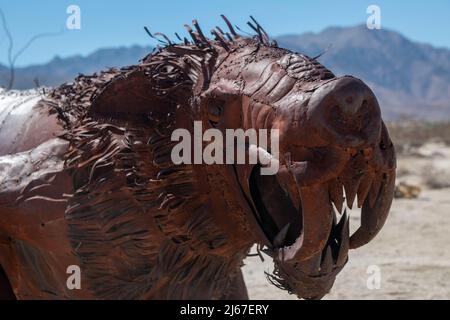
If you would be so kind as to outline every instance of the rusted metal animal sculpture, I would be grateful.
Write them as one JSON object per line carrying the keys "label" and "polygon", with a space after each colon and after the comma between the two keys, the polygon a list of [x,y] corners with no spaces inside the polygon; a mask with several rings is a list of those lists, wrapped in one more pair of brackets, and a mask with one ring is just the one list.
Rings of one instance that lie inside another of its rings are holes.
{"label": "rusted metal animal sculpture", "polygon": [[[47,298],[144,299],[246,299],[247,293],[241,271],[243,260],[255,243],[274,259],[275,271],[267,277],[276,285],[302,298],[320,298],[327,293],[348,258],[348,250],[357,248],[372,240],[385,223],[393,196],[395,175],[395,153],[374,94],[362,81],[350,76],[337,77],[315,59],[279,48],[255,20],[248,24],[257,32],[254,37],[241,37],[225,17],[229,32],[212,29],[213,39],[207,38],[195,21],[187,29],[192,39],[174,45],[166,36],[155,34],[169,43],[143,59],[138,65],[77,78],[73,83],[62,85],[40,99],[33,98],[0,110],[0,289],[1,295],[25,299]],[[171,133],[177,128],[193,129],[193,121],[202,121],[203,129],[280,129],[279,157],[270,159],[280,163],[277,175],[259,175],[263,164],[173,164]],[[343,212],[345,191],[347,206],[352,207],[356,197],[361,211],[361,225],[350,237],[348,214]],[[69,266],[79,266],[81,271],[81,290],[67,285]]]}

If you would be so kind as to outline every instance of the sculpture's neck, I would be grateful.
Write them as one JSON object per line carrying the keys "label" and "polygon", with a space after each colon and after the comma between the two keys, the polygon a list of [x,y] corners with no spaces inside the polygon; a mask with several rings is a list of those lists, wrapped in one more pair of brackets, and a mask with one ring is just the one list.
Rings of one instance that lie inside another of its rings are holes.
{"label": "sculpture's neck", "polygon": [[178,245],[167,239],[161,247],[158,261],[150,276],[156,280],[151,290],[146,294],[144,298],[157,299],[223,299],[237,294],[235,291],[240,289],[243,284],[241,277],[240,269],[243,264],[242,262],[247,252],[237,252],[233,257],[225,257],[203,253],[183,245]]}

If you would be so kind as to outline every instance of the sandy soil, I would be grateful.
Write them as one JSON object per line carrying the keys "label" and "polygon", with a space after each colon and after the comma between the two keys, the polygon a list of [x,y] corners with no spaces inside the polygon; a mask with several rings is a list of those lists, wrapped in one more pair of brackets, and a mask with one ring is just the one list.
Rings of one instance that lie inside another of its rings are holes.
{"label": "sandy soil", "polygon": [[[450,185],[450,148],[430,143],[411,155],[400,157],[398,164],[400,176],[398,180],[421,184],[424,189],[418,199],[395,199],[387,223],[376,239],[364,247],[350,252],[349,262],[338,276],[334,286],[325,299],[450,299],[450,188],[433,189],[424,182],[433,178],[443,180]],[[264,271],[273,271],[273,266],[268,258],[263,264],[258,257],[248,257],[244,269],[244,274],[251,299],[294,299],[296,297],[274,287],[265,279]],[[370,276],[368,268],[374,265],[380,270],[380,289],[368,289],[367,282]],[[355,229],[359,224],[359,212],[351,212],[351,229]],[[436,173],[436,177],[430,176]]]}

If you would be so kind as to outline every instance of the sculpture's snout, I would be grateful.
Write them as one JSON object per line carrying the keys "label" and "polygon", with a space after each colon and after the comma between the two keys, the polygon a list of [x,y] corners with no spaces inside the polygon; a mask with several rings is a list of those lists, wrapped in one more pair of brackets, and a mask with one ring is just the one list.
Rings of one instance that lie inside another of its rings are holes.
{"label": "sculpture's snout", "polygon": [[360,111],[365,111],[362,109],[367,108],[368,101],[373,101],[374,97],[373,93],[369,89],[363,82],[359,80],[352,77],[344,77],[332,82],[326,93],[330,95],[331,100],[336,103],[336,107],[338,108],[340,112],[349,116],[356,115]]}
{"label": "sculpture's snout", "polygon": [[381,127],[381,115],[379,106],[376,97],[369,87],[359,79],[349,76],[344,76],[333,80],[325,84],[316,90],[312,96],[308,105],[308,119],[313,126],[320,128],[318,132],[324,140],[336,142],[343,147],[359,147],[365,144],[371,144],[377,140]]}

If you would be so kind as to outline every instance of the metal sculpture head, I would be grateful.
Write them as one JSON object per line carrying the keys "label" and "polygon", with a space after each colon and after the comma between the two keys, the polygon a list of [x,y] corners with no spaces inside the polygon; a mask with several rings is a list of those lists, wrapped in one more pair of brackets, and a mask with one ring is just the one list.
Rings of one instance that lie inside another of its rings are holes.
{"label": "metal sculpture head", "polygon": [[[110,83],[94,101],[92,111],[98,114],[107,109],[109,115],[122,104],[129,104],[128,114],[142,114],[150,103],[156,112],[164,113],[174,118],[175,125],[167,129],[184,128],[191,130],[193,120],[202,121],[204,129],[215,128],[223,132],[227,129],[279,129],[279,157],[271,156],[270,144],[265,151],[271,160],[279,163],[279,172],[275,175],[259,175],[263,164],[195,166],[196,170],[209,172],[226,178],[228,190],[222,195],[245,199],[244,215],[224,210],[220,214],[229,215],[229,224],[247,223],[253,226],[252,234],[238,234],[244,241],[252,241],[266,246],[275,263],[275,272],[268,277],[274,284],[303,298],[320,298],[330,290],[337,274],[348,260],[348,250],[357,248],[371,241],[384,225],[391,205],[395,176],[395,155],[393,146],[382,120],[378,102],[370,88],[360,80],[351,76],[337,77],[315,59],[280,48],[268,38],[267,34],[256,21],[248,23],[258,35],[246,39],[237,33],[228,21],[224,18],[230,32],[223,32],[219,27],[211,31],[215,39],[208,39],[194,20],[194,30],[187,26],[192,39],[181,44],[174,44],[162,34],[168,45],[145,58],[139,66]],[[361,225],[353,235],[349,235],[349,218],[345,211],[338,221],[338,214],[343,212],[344,200],[351,209],[356,198],[361,211]],[[207,201],[219,211],[222,199],[210,195]]]}

